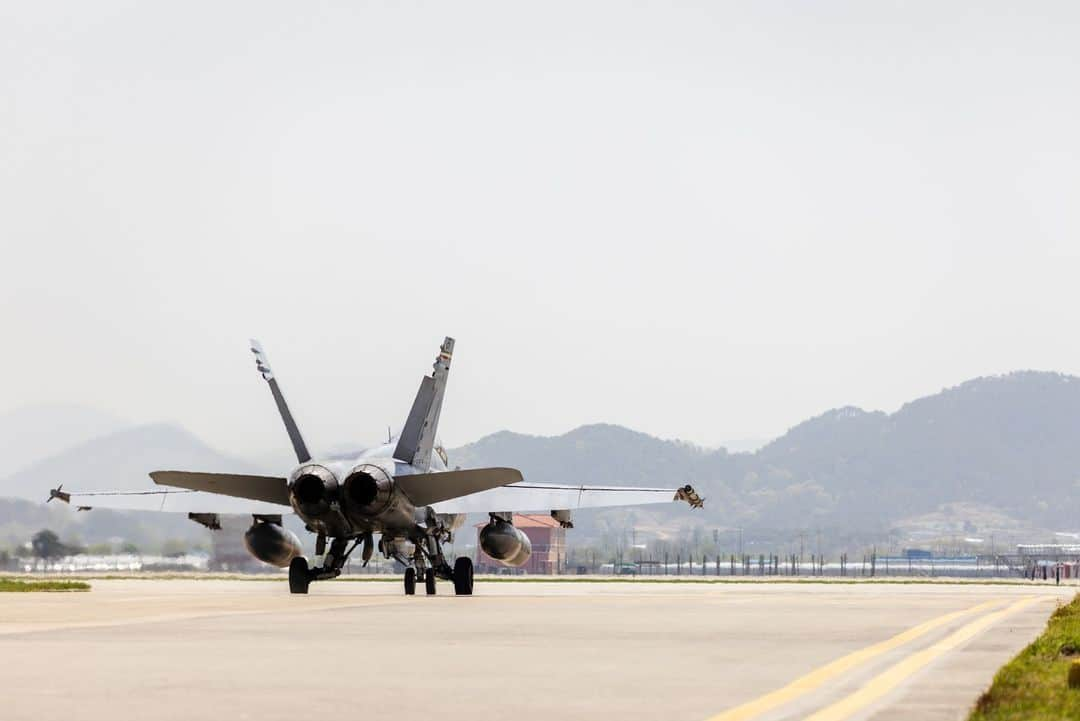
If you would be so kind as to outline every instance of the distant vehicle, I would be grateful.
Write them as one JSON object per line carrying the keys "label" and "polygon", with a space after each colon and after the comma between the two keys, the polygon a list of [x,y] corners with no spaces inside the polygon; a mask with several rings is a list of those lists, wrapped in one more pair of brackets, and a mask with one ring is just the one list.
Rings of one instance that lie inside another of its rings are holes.
{"label": "distant vehicle", "polygon": [[[54,488],[49,496],[68,503],[78,498],[81,510],[99,506],[133,508],[133,501],[154,503],[152,510],[187,511],[189,518],[212,529],[220,529],[224,514],[217,500],[226,495],[251,502],[243,512],[254,520],[243,537],[248,551],[258,560],[289,569],[290,592],[304,594],[312,581],[335,578],[358,545],[365,566],[377,548],[382,555],[404,565],[404,594],[414,595],[418,581],[424,583],[427,595],[436,593],[436,579],[452,580],[456,595],[473,594],[473,563],[469,557],[457,557],[452,568],[441,549],[470,512],[488,513],[490,522],[480,532],[480,546],[488,556],[511,568],[523,565],[532,553],[529,538],[512,524],[512,511],[549,512],[566,527],[572,527],[571,514],[576,509],[682,501],[697,509],[704,503],[691,486],[660,488],[542,484],[523,481],[521,472],[512,468],[449,469],[446,453],[436,442],[436,434],[455,340],[447,336],[439,350],[432,374],[423,378],[401,433],[379,446],[342,458],[313,459],[288,407],[261,344],[251,341],[258,371],[268,383],[299,463],[287,476],[279,477],[165,470],[149,473],[154,482],[166,490],[78,492]],[[291,507],[315,538],[315,566],[311,567],[296,536],[282,526],[282,507]]]}

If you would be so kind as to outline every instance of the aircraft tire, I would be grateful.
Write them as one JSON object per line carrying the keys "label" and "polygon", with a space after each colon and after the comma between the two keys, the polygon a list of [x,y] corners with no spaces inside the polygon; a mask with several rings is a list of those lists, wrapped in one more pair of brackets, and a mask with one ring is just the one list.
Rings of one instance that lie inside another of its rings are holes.
{"label": "aircraft tire", "polygon": [[473,564],[471,559],[465,556],[456,558],[453,574],[453,582],[456,595],[472,595],[473,589]]}
{"label": "aircraft tire", "polygon": [[297,556],[292,559],[289,566],[289,586],[291,594],[307,594],[310,581],[310,575],[307,560],[304,556]]}
{"label": "aircraft tire", "polygon": [[405,570],[404,581],[404,589],[406,595],[415,595],[416,587],[416,569],[411,567]]}
{"label": "aircraft tire", "polygon": [[436,595],[436,577],[433,569],[428,569],[425,574],[425,590],[427,595]]}

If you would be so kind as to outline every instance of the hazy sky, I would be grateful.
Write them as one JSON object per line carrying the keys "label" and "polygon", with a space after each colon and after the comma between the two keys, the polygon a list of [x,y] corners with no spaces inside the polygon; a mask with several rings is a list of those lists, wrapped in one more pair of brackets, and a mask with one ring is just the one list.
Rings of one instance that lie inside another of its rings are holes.
{"label": "hazy sky", "polygon": [[498,2],[485,3],[53,2],[0,4],[0,330],[0,412],[43,401],[86,402],[135,421],[176,420],[221,448],[262,449],[288,443],[245,344],[251,334],[261,338],[311,445],[367,441],[400,424],[444,334],[458,339],[441,433],[451,446],[503,428],[550,435],[593,420],[617,422],[658,435],[702,442],[779,433],[804,418],[846,403],[884,410],[972,377],[1028,367],[1080,374],[1080,6],[1075,3],[844,2],[766,3]]}

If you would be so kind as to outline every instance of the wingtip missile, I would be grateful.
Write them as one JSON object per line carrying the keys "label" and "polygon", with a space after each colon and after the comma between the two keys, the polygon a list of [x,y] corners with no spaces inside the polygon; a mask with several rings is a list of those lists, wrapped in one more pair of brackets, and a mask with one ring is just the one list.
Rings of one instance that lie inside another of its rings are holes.
{"label": "wingtip missile", "polygon": [[687,502],[693,509],[703,508],[704,500],[689,483],[683,487],[678,489],[673,500],[681,500]]}
{"label": "wingtip missile", "polygon": [[62,484],[60,484],[54,489],[50,489],[48,498],[45,503],[47,503],[54,499],[57,499],[65,503],[70,503],[71,494],[62,491]]}

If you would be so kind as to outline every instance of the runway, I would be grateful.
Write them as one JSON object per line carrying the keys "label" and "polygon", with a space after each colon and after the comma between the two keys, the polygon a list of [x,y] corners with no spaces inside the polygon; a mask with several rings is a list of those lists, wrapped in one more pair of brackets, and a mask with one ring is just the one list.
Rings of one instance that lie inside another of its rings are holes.
{"label": "runway", "polygon": [[403,597],[399,584],[339,581],[314,585],[309,596],[290,596],[283,582],[214,580],[94,580],[89,594],[0,594],[0,689],[5,700],[3,718],[11,720],[387,718],[496,719],[605,718],[688,721],[961,719],[1000,666],[1039,634],[1057,602],[1069,599],[1077,589],[1054,586],[829,584],[485,583],[478,578],[475,597]]}

